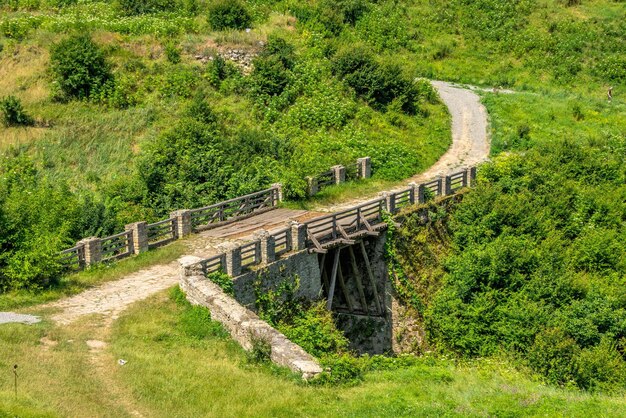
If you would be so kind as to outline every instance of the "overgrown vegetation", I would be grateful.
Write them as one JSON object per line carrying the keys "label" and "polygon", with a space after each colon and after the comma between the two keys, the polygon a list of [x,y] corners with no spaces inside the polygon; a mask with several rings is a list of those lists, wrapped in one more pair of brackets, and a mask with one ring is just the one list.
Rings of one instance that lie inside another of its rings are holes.
{"label": "overgrown vegetation", "polygon": [[[283,182],[285,197],[298,199],[306,197],[306,176],[318,174],[337,164],[353,164],[358,157],[372,156],[375,182],[398,181],[430,165],[447,148],[449,127],[446,112],[427,83],[414,83],[403,62],[381,65],[365,94],[356,94],[341,74],[332,73],[336,50],[347,51],[353,43],[339,30],[318,39],[309,32],[324,15],[339,13],[338,28],[354,32],[360,20],[378,7],[366,1],[341,2],[337,11],[331,3],[300,5],[311,12],[306,24],[301,25],[290,18],[288,2],[258,3],[227,1],[205,3],[192,1],[124,0],[113,2],[28,2],[20,0],[0,5],[7,15],[0,25],[4,49],[0,56],[3,68],[13,68],[2,74],[0,95],[16,96],[5,113],[13,124],[31,125],[30,112],[37,115],[37,127],[11,131],[2,142],[3,158],[44,180],[68,202],[66,209],[33,211],[25,204],[34,200],[15,200],[19,186],[11,186],[14,209],[0,207],[0,211],[31,213],[32,221],[13,225],[3,236],[11,236],[12,244],[3,249],[0,269],[13,262],[22,280],[3,279],[3,289],[19,286],[44,286],[59,277],[52,255],[87,235],[104,235],[120,231],[125,224],[140,220],[155,221],[178,209],[198,207],[265,188],[275,182]],[[44,247],[30,243],[28,236],[36,236],[49,225],[52,239]],[[228,59],[231,52],[244,51],[253,62],[252,68]],[[363,41],[359,51],[373,50]]]}
{"label": "overgrown vegetation", "polygon": [[[490,96],[487,100],[497,134],[494,138],[495,149],[524,150],[524,154],[504,154],[480,169],[479,186],[446,216],[440,232],[429,236],[421,232],[414,238],[409,234],[424,228],[407,221],[405,235],[400,238],[401,265],[408,274],[399,278],[409,302],[416,301],[431,343],[443,351],[466,357],[498,356],[506,353],[553,384],[577,386],[588,390],[621,391],[625,388],[626,295],[623,290],[626,273],[625,229],[626,138],[615,123],[623,110],[606,103],[577,104],[578,112],[571,112],[572,105],[557,98],[518,95],[514,96]],[[522,138],[517,126],[521,123],[529,128]],[[560,130],[562,138],[554,138],[554,129]],[[432,220],[427,229],[438,228]]]}

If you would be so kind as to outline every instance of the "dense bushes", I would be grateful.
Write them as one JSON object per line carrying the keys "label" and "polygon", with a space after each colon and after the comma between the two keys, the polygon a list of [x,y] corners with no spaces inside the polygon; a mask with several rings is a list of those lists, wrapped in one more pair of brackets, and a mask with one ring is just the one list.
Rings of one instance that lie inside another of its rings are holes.
{"label": "dense bushes", "polygon": [[377,109],[384,110],[394,101],[401,110],[409,114],[413,114],[417,111],[418,92],[412,81],[404,76],[401,69],[395,65],[378,63],[370,52],[363,48],[357,48],[341,51],[335,58],[333,62],[333,72],[345,81],[347,85],[353,88],[357,94]]}
{"label": "dense bushes", "polygon": [[198,6],[196,0],[116,0],[120,8],[126,13],[131,15],[135,15],[151,13],[180,11],[195,12]]}
{"label": "dense bushes", "polygon": [[254,61],[254,70],[252,74],[251,81],[252,93],[256,96],[277,96],[281,94],[287,86],[290,80],[291,71],[294,65],[295,61],[294,47],[281,38],[270,38],[265,47]]}
{"label": "dense bushes", "polygon": [[518,354],[522,360],[552,383],[563,384],[572,383],[587,389],[626,387],[626,291],[622,283],[626,274],[626,236],[625,175],[623,153],[626,149],[626,137],[610,137],[602,140],[603,145],[599,147],[597,138],[590,143],[566,141],[538,145],[523,156],[502,157],[481,170],[482,184],[459,205],[452,216],[451,225],[454,253],[445,261],[446,273],[441,289],[434,297],[425,315],[432,340],[464,356],[490,356],[504,350]]}
{"label": "dense bushes", "polygon": [[8,96],[0,100],[0,110],[3,124],[8,127],[11,126],[28,126],[34,123],[33,119],[25,111],[20,100],[13,96]]}
{"label": "dense bushes", "polygon": [[94,43],[88,35],[76,35],[68,38],[51,47],[51,70],[54,76],[55,86],[58,90],[59,97],[70,99],[74,98],[81,99],[91,98],[92,94],[102,88],[113,79],[109,64],[105,58],[104,52]]}
{"label": "dense bushes", "polygon": [[216,115],[202,96],[197,95],[178,124],[163,133],[144,150],[138,165],[138,175],[146,193],[144,205],[153,209],[160,215],[166,215],[170,211],[182,208],[193,208],[214,203],[220,200],[257,191],[267,186],[276,180],[282,169],[277,161],[289,160],[291,151],[289,145],[277,140],[274,136],[257,131],[244,130],[231,134],[223,130]]}
{"label": "dense bushes", "polygon": [[91,198],[87,193],[82,196],[72,193],[66,185],[58,181],[53,181],[45,176],[27,158],[12,158],[0,157],[0,292],[11,289],[39,289],[55,283],[59,278],[62,270],[57,259],[57,252],[70,246],[81,237],[110,231],[113,227],[111,223],[115,218],[114,214],[107,212],[104,204]]}
{"label": "dense bushes", "polygon": [[209,23],[213,29],[217,30],[234,29],[240,30],[249,27],[252,21],[252,18],[243,4],[237,0],[220,0],[209,7],[209,13],[208,17]]}

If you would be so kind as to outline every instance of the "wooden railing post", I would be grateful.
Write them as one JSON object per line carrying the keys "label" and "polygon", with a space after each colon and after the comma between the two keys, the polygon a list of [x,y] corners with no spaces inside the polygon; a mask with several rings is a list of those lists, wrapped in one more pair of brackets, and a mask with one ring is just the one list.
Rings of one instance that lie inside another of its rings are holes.
{"label": "wooden railing post", "polygon": [[313,196],[317,194],[319,190],[319,187],[317,178],[313,177],[307,177],[307,188],[308,196]]}
{"label": "wooden railing post", "polygon": [[307,228],[307,224],[301,224],[292,220],[290,228],[292,251],[301,251],[306,249]]}
{"label": "wooden railing post", "polygon": [[477,171],[476,167],[472,167],[468,168],[466,173],[467,179],[467,186],[470,187],[474,187],[475,185]]}
{"label": "wooden railing post", "polygon": [[369,157],[365,157],[357,159],[358,169],[358,173],[357,177],[362,178],[370,178],[371,176],[371,158]]}
{"label": "wooden railing post", "polygon": [[88,266],[94,265],[102,260],[102,246],[101,239],[94,237],[90,237],[82,240],[77,243],[84,246],[84,257],[85,265]]}
{"label": "wooden railing post", "polygon": [[259,230],[254,235],[255,239],[258,239],[260,242],[261,263],[266,264],[270,263],[276,260],[275,238],[269,234],[268,230]]}
{"label": "wooden railing post", "polygon": [[440,196],[443,195],[444,191],[444,177],[440,175],[437,179],[437,192],[436,196]]}
{"label": "wooden railing post", "polygon": [[132,244],[132,252],[135,254],[139,254],[148,251],[148,236],[147,223],[143,221],[141,222],[137,222],[126,225],[125,229],[131,232],[130,240]]}
{"label": "wooden railing post", "polygon": [[191,234],[192,232],[191,211],[184,209],[171,212],[170,217],[175,219],[176,226],[177,230],[177,236],[179,239],[187,236]]}
{"label": "wooden railing post", "polygon": [[418,186],[416,183],[412,182],[408,184],[410,188],[409,200],[411,205],[413,205],[417,203],[418,190]]}
{"label": "wooden railing post", "polygon": [[418,204],[422,204],[426,202],[426,188],[425,184],[419,184],[418,188],[417,201]]}
{"label": "wooden railing post", "polygon": [[445,187],[444,196],[447,196],[452,194],[452,177],[451,175],[447,175],[446,177],[445,175]]}
{"label": "wooden railing post", "polygon": [[338,165],[331,167],[332,172],[333,170],[335,184],[340,184],[345,182],[345,178],[346,172],[345,167],[341,165]]}

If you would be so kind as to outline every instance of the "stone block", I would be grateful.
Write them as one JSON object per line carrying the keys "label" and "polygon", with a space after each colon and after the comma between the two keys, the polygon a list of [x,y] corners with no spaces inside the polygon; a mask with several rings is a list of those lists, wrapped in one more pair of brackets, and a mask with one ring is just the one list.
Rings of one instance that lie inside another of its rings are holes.
{"label": "stone block", "polygon": [[146,221],[136,222],[131,224],[127,224],[125,227],[126,230],[131,231],[131,237],[133,252],[135,254],[139,254],[148,251],[149,247],[148,231]]}

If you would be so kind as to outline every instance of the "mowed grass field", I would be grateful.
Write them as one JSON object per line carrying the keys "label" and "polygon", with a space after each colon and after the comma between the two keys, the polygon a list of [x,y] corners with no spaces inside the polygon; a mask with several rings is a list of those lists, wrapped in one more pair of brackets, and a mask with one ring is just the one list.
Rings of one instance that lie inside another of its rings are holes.
{"label": "mowed grass field", "polygon": [[[366,373],[363,383],[346,386],[322,387],[304,383],[287,371],[268,365],[251,363],[242,349],[227,336],[220,326],[210,320],[205,310],[176,301],[171,290],[136,304],[111,325],[109,319],[92,317],[66,327],[59,327],[47,322],[31,326],[17,324],[0,326],[0,367],[4,371],[0,377],[0,416],[41,416],[112,417],[135,416],[168,417],[312,416],[379,417],[418,416],[561,416],[565,417],[622,416],[626,413],[626,400],[620,396],[613,397],[545,386],[509,366],[505,360],[477,360],[466,364],[427,355],[412,367]],[[18,364],[18,397],[14,398],[12,364]],[[122,366],[117,362],[120,358],[128,362]]]}

